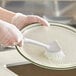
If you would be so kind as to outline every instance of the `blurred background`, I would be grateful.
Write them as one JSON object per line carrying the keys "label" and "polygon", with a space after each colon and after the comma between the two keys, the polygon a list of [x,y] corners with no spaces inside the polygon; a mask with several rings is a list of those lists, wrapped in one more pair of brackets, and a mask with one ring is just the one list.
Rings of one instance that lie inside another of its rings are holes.
{"label": "blurred background", "polygon": [[64,0],[66,1],[62,0],[0,0],[0,6],[7,9],[15,12],[19,12],[29,15],[30,14],[34,15],[38,15],[45,18],[46,19],[50,21],[63,23],[68,24],[75,26],[76,22],[76,1],[70,0]]}

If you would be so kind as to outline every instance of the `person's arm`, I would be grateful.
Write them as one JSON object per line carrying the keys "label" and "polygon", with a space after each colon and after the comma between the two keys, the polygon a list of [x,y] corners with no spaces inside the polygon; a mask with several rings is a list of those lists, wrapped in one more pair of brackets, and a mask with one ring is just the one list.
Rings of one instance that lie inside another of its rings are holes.
{"label": "person's arm", "polygon": [[9,23],[2,20],[0,20],[0,44],[2,44],[4,46],[14,46],[15,45],[22,46],[23,35],[22,34],[19,30],[20,29],[17,29],[14,25]]}
{"label": "person's arm", "polygon": [[19,30],[20,29],[21,29],[27,25],[33,23],[40,23],[40,24],[48,26],[49,24],[46,20],[38,16],[34,15],[26,15],[19,13],[15,13],[7,10],[0,7],[0,44],[2,44],[6,46],[14,45],[18,45],[21,46],[22,44],[22,42],[23,36]]}
{"label": "person's arm", "polygon": [[0,7],[0,19],[1,19],[8,22],[13,24],[19,29],[21,29],[27,25],[34,23],[39,23],[46,26],[49,26],[49,23],[44,19],[38,16],[34,15],[25,15],[20,13],[20,14],[7,10]]}
{"label": "person's arm", "polygon": [[14,17],[16,13],[15,13],[11,11],[9,11],[5,9],[0,7],[0,19],[1,19],[10,23],[11,23],[12,18]]}

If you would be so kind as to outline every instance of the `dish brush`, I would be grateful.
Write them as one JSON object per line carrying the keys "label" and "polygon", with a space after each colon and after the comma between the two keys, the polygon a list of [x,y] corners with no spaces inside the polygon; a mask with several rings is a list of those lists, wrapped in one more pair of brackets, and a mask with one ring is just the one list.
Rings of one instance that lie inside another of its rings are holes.
{"label": "dish brush", "polygon": [[62,50],[57,41],[51,41],[50,44],[46,44],[38,41],[27,38],[24,38],[24,42],[34,44],[34,45],[44,47],[46,50],[44,54],[46,55],[46,57],[50,58],[48,59],[58,60],[62,60],[63,59],[65,55]]}

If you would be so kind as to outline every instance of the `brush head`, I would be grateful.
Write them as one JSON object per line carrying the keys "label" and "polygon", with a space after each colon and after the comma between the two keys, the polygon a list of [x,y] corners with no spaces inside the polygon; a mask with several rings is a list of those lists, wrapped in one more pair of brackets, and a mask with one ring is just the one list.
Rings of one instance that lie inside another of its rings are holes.
{"label": "brush head", "polygon": [[56,61],[58,61],[62,60],[65,56],[62,50],[61,50],[57,52],[50,52],[46,51],[45,54],[45,56],[49,59]]}
{"label": "brush head", "polygon": [[58,42],[56,41],[52,41],[47,48],[48,50],[45,51],[45,55],[50,59],[58,61],[56,60],[62,60],[64,57],[65,56],[62,50],[61,49],[61,48]]}

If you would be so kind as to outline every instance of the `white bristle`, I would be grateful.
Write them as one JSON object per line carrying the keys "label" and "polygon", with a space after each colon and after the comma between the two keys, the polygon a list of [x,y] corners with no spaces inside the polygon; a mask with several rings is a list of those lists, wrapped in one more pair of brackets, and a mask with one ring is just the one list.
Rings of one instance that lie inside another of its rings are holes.
{"label": "white bristle", "polygon": [[56,41],[51,41],[50,45],[49,43],[49,48],[46,49],[48,49],[45,53],[46,56],[50,59],[58,61],[63,59],[65,55],[64,54],[62,50],[61,49],[60,44]]}
{"label": "white bristle", "polygon": [[61,50],[57,52],[53,52],[45,51],[45,56],[49,59],[59,61],[63,59],[65,55],[64,54],[62,50]]}

